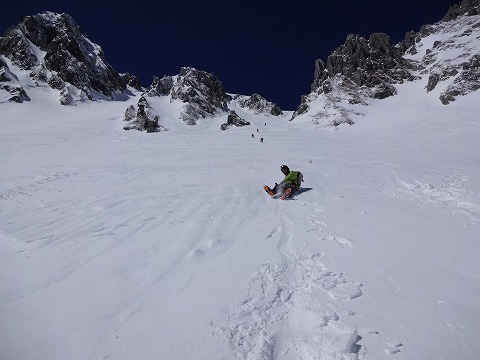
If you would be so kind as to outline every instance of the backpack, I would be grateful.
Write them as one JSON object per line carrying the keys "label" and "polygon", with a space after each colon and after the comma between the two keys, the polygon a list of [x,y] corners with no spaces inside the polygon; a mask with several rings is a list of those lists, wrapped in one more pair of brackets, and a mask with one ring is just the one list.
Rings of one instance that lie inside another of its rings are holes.
{"label": "backpack", "polygon": [[300,187],[302,182],[303,182],[303,175],[302,173],[298,171],[297,174],[297,183],[298,187]]}

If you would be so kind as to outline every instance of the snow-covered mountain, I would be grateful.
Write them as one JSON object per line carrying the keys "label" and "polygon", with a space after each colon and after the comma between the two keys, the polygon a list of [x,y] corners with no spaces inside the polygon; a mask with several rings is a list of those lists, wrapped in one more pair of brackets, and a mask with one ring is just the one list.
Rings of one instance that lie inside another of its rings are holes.
{"label": "snow-covered mountain", "polygon": [[236,106],[253,113],[277,116],[284,114],[279,106],[268,101],[257,93],[250,96],[227,94],[221,82],[214,74],[188,67],[182,67],[177,76],[165,76],[161,78],[155,77],[152,84],[141,97],[136,106],[132,105],[126,110],[124,120],[126,124],[123,129],[147,130],[147,132],[155,132],[167,130],[176,122],[181,121],[188,125],[196,125],[199,119],[211,118],[217,116],[223,116],[227,120],[220,128],[224,131],[231,126],[244,126],[250,124],[238,116],[232,108]]}
{"label": "snow-covered mountain", "polygon": [[[405,52],[400,59],[396,54],[373,81],[387,81],[396,95],[383,98],[381,84],[359,86],[350,78],[335,76],[318,83],[319,89],[330,84],[332,91],[313,94],[308,111],[291,121],[292,111],[273,116],[274,106],[258,96],[246,97],[225,93],[219,79],[198,70],[184,67],[178,75],[158,79],[146,90],[134,90],[120,102],[106,96],[69,106],[58,105],[59,91],[34,77],[42,62],[24,71],[7,56],[0,57],[0,82],[10,90],[0,101],[0,360],[168,359],[197,360],[295,360],[304,359],[335,360],[477,360],[480,353],[480,165],[480,90],[475,90],[476,62],[474,52],[478,55],[478,15],[453,7],[447,21],[424,28],[429,32],[412,38],[408,46],[383,50]],[[282,180],[281,164],[304,173],[304,184],[291,200],[268,197],[262,187]],[[318,129],[311,115],[322,110],[333,122],[342,111],[356,126]],[[137,131],[124,131],[121,125],[159,133],[153,136]],[[352,36],[352,44],[371,46],[369,42]],[[454,86],[469,90],[456,95]],[[446,94],[447,106],[438,99]],[[385,37],[374,40],[381,45]]]}
{"label": "snow-covered mountain", "polygon": [[[445,106],[456,98],[480,89],[479,0],[464,0],[461,4],[451,7],[443,19],[435,24],[423,26],[419,32],[409,32],[399,44],[391,45],[388,34],[376,33],[366,39],[358,35],[348,35],[345,43],[333,52],[324,63],[322,59],[315,60],[315,71],[310,93],[304,97],[290,120],[313,123],[322,126],[337,126],[343,123],[354,124],[354,118],[365,114],[364,108],[373,99],[384,99],[397,94],[397,87],[407,82],[417,81],[424,84],[426,97],[436,96]],[[131,90],[143,91],[137,79],[129,74],[119,74],[107,63],[100,47],[89,40],[72,18],[67,14],[44,13],[25,17],[21,23],[7,30],[0,42],[0,95],[2,100],[21,102],[29,99],[28,88],[35,86],[47,86],[59,91],[59,99],[61,104],[72,104],[79,100],[105,97],[115,99],[122,95],[132,95]],[[162,131],[178,125],[170,122],[178,120],[194,126],[199,120],[219,116],[226,118],[221,129],[248,124],[234,110],[236,106],[259,114],[282,115],[282,109],[257,94],[249,96],[226,93],[220,80],[213,74],[183,66],[177,75],[155,78],[137,103],[126,109],[123,128],[153,132]]]}
{"label": "snow-covered mountain", "polygon": [[102,48],[89,40],[84,32],[69,15],[49,12],[44,12],[39,14],[24,17],[21,23],[8,29],[0,39],[0,98],[18,102],[29,100],[27,88],[34,86],[48,86],[59,91],[59,103],[67,105],[79,100],[103,98],[114,98],[127,93],[127,85],[139,89],[138,79],[129,74],[120,74],[107,63]]}
{"label": "snow-covered mountain", "polygon": [[395,45],[390,45],[389,35],[381,33],[372,34],[368,40],[358,35],[348,35],[345,44],[336,49],[328,58],[326,62],[320,59],[315,61],[315,72],[310,94],[302,97],[302,102],[292,116],[293,121],[308,121],[324,126],[336,126],[343,123],[353,124],[353,117],[364,113],[363,108],[373,99],[383,99],[397,94],[397,86],[406,82],[418,81],[425,85],[425,97],[436,96],[442,104],[447,104],[460,96],[480,89],[480,20],[478,0],[465,0],[459,5],[453,6],[442,20],[432,25],[425,25],[416,33],[412,31],[407,33],[403,41]]}
{"label": "snow-covered mountain", "polygon": [[[60,103],[68,106],[79,101],[105,98],[125,100],[125,96],[132,96],[132,90],[142,91],[142,87],[136,77],[127,73],[121,75],[107,63],[102,49],[86,37],[87,36],[69,15],[49,12],[44,12],[39,14],[25,17],[21,23],[7,30],[0,40],[0,101],[8,101],[21,102],[30,100],[27,90],[32,87],[45,86],[57,90]],[[260,113],[267,112],[275,116],[283,114],[280,108],[257,94],[251,96],[226,94],[223,85],[215,75],[189,67],[182,67],[178,75],[154,79],[137,104],[128,108],[125,113],[126,129],[146,130],[152,132],[166,130],[165,122],[161,114],[168,113],[169,117],[182,121],[189,125],[195,125],[199,119],[215,116],[222,114],[227,120],[225,129],[231,125],[240,126],[248,123],[237,119],[233,121],[227,116],[233,110],[229,110],[228,104],[234,97],[241,107]]]}

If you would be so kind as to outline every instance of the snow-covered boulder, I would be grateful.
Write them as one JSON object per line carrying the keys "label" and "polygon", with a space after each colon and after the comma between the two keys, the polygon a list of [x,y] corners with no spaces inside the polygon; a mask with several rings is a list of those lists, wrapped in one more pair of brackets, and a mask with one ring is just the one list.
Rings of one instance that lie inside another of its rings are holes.
{"label": "snow-covered boulder", "polygon": [[138,102],[136,106],[131,106],[126,109],[125,113],[124,120],[127,124],[122,128],[125,130],[129,130],[133,129],[141,131],[154,132],[164,131],[168,130],[159,124],[159,115],[152,109],[147,100],[143,95]]}
{"label": "snow-covered boulder", "polygon": [[250,125],[250,122],[247,121],[240,117],[235,111],[231,110],[228,115],[227,118],[227,122],[222,124],[221,126],[221,130],[226,130],[230,127],[233,126],[240,127]]}

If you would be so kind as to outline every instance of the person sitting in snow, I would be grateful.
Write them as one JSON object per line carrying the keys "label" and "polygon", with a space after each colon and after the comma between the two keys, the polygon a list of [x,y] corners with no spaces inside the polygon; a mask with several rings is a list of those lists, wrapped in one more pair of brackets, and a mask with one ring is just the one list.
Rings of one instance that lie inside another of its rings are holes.
{"label": "person sitting in snow", "polygon": [[265,184],[264,189],[271,197],[278,193],[282,193],[281,199],[288,198],[292,196],[297,192],[300,187],[303,180],[303,176],[301,172],[297,171],[291,171],[287,165],[282,165],[281,168],[282,173],[285,175],[284,179],[279,184],[275,183],[275,185],[272,189]]}

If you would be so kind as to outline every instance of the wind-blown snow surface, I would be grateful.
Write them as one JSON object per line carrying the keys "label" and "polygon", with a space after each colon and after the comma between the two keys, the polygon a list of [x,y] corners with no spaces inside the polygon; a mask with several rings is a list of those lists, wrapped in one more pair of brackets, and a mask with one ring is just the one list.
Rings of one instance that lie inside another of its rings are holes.
{"label": "wind-blown snow surface", "polygon": [[[254,125],[219,131],[226,116],[203,120],[196,127],[179,124],[172,130],[155,134],[122,130],[121,118],[129,103],[100,102],[61,108],[48,93],[32,93],[32,102],[21,104],[2,103],[1,107],[0,162],[0,359],[51,359],[453,359],[472,360],[480,358],[480,141],[480,115],[478,91],[443,107],[435,96],[427,97],[418,82],[399,87],[399,96],[371,103],[353,127],[342,125],[338,131],[315,129],[313,124],[289,122],[291,113],[279,118],[248,114],[238,107],[233,110]],[[304,174],[303,190],[290,201],[269,198],[261,187],[282,179],[279,167],[284,163]]]}

